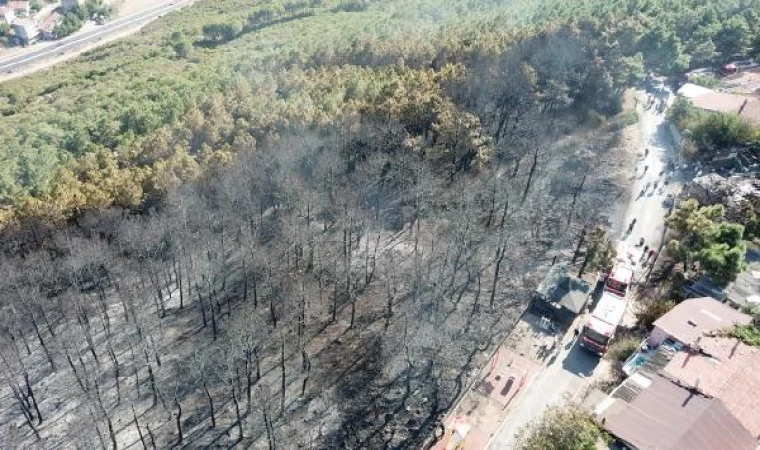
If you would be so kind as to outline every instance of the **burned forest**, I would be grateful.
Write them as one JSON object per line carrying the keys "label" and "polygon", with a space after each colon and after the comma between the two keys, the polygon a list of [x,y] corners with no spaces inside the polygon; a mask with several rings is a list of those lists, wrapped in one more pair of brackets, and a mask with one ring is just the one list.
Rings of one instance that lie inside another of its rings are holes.
{"label": "burned forest", "polygon": [[[194,180],[160,185],[157,177],[137,208],[114,201],[75,209],[65,223],[45,221],[44,207],[3,230],[0,291],[0,399],[0,448],[262,448],[417,448],[434,434],[444,413],[451,407],[527,307],[532,289],[555,259],[572,252],[584,231],[610,220],[604,214],[623,192],[621,176],[628,157],[621,149],[622,127],[615,125],[624,81],[614,48],[591,43],[593,30],[564,27],[515,39],[493,51],[482,45],[440,52],[430,66],[351,59],[319,68],[296,68],[275,90],[241,78],[200,108],[204,117],[152,137],[132,153],[136,159],[185,146],[207,166]],[[345,95],[347,107],[332,119],[318,124],[293,120],[254,121],[245,111],[265,89],[284,98],[303,88],[309,75],[313,97],[332,79],[374,79],[372,93]],[[92,180],[95,172],[122,175],[123,166],[92,155],[92,172],[75,172],[80,180]],[[131,196],[125,187],[115,198]]]}

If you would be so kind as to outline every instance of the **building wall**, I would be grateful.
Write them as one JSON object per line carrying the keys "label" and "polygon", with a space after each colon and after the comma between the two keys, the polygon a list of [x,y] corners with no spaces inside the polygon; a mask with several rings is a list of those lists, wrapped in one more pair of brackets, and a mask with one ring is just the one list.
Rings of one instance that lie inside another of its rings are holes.
{"label": "building wall", "polygon": [[652,347],[658,346],[670,336],[664,331],[660,328],[655,326],[650,335],[648,340],[648,344]]}

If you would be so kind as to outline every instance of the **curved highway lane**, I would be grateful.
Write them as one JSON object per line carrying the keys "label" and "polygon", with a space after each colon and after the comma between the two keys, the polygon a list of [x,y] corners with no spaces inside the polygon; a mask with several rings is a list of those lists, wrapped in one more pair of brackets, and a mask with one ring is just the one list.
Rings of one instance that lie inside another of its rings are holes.
{"label": "curved highway lane", "polygon": [[130,28],[145,24],[171,11],[193,3],[196,0],[171,0],[148,10],[142,11],[104,24],[93,30],[80,34],[76,34],[62,39],[53,45],[49,45],[31,52],[0,59],[0,74],[8,74],[24,70],[47,59],[61,56],[81,50],[86,47],[90,47],[108,37],[122,33]]}

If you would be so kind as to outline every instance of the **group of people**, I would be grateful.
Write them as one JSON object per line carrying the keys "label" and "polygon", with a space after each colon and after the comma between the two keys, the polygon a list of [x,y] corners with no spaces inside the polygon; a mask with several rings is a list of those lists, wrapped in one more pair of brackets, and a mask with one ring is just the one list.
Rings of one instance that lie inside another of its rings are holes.
{"label": "group of people", "polygon": [[644,245],[645,239],[642,237],[639,242],[638,246],[640,247],[643,246],[643,250],[639,258],[639,262],[641,262],[643,267],[645,267],[656,259],[655,257],[656,253],[655,249],[650,249],[648,245]]}
{"label": "group of people", "polygon": [[652,94],[648,94],[647,101],[644,105],[644,110],[649,110],[653,108],[658,114],[663,113],[667,106],[666,102],[660,99],[655,98]]}

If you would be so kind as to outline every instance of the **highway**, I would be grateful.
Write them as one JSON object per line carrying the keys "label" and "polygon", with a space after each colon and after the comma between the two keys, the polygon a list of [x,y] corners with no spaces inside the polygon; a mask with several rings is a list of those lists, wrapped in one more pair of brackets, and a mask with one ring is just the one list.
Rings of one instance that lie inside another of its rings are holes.
{"label": "highway", "polygon": [[33,66],[51,59],[60,57],[81,51],[86,48],[90,48],[109,38],[123,33],[129,29],[144,25],[167,13],[192,3],[196,0],[171,0],[153,8],[111,21],[99,26],[95,29],[84,33],[72,35],[48,45],[39,44],[40,49],[0,59],[0,74],[9,74],[27,70]]}

